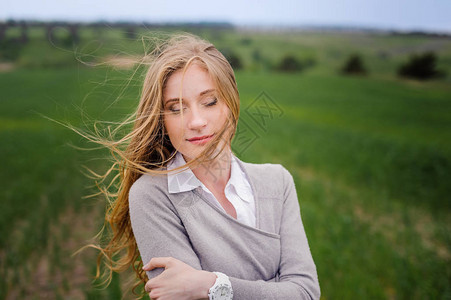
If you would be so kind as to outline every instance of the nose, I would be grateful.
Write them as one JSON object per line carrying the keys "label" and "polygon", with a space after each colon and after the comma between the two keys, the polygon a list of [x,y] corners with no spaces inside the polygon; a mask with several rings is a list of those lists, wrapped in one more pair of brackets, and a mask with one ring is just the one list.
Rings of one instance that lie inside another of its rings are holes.
{"label": "nose", "polygon": [[188,129],[195,130],[201,129],[207,125],[207,119],[205,113],[206,112],[201,112],[198,108],[194,107],[193,107],[188,114],[187,119],[187,125]]}

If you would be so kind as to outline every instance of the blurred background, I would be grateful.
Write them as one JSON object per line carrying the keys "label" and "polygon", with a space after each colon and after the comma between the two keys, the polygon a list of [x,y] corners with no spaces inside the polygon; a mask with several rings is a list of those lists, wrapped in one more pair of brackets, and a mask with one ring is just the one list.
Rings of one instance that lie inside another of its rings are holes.
{"label": "blurred background", "polygon": [[102,227],[106,202],[102,197],[85,198],[96,191],[83,166],[101,174],[109,165],[108,152],[102,149],[87,151],[78,148],[95,146],[61,124],[70,124],[82,130],[93,131],[95,121],[120,122],[137,107],[144,68],[135,63],[152,49],[152,38],[174,32],[191,32],[211,41],[229,60],[235,69],[241,98],[241,112],[238,132],[232,147],[242,160],[257,163],[282,163],[295,179],[304,224],[318,272],[323,299],[352,298],[375,299],[451,299],[451,1],[265,1],[225,1],[218,3],[203,1],[52,1],[3,0],[0,9],[0,155],[2,159],[0,177],[0,299],[116,299],[133,297],[126,284],[135,277],[131,272],[115,275],[109,287],[101,290],[94,281],[96,250],[86,250],[72,257],[74,252],[92,241]]}

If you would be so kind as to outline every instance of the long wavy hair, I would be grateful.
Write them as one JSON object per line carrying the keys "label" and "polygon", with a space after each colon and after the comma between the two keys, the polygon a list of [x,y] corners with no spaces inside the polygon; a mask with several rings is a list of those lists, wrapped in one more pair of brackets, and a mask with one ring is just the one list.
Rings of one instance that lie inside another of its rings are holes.
{"label": "long wavy hair", "polygon": [[[137,276],[133,291],[136,295],[136,288],[147,279],[132,230],[129,212],[129,191],[134,182],[144,173],[159,175],[168,173],[166,166],[176,152],[165,131],[164,122],[163,93],[167,80],[175,71],[183,70],[183,75],[190,64],[195,63],[208,72],[215,85],[218,99],[226,104],[229,110],[226,122],[215,138],[199,156],[173,171],[178,171],[216,158],[226,146],[230,146],[237,127],[240,102],[235,76],[232,68],[226,58],[210,43],[192,34],[177,34],[157,44],[152,52],[146,55],[142,61],[148,68],[143,84],[139,104],[136,111],[114,129],[108,137],[102,137],[98,134],[85,135],[90,141],[103,145],[109,149],[114,161],[111,167],[102,175],[90,173],[96,177],[96,184],[108,201],[104,226],[98,237],[107,241],[106,245],[88,245],[99,250],[96,278],[104,278],[106,286],[110,283],[114,272],[122,272],[132,267]],[[119,132],[132,123],[133,129],[118,139],[113,137],[115,133]],[[220,143],[223,147],[218,151]],[[101,273],[102,265],[105,267]],[[105,228],[108,233],[106,237]],[[182,98],[180,93],[180,103]]]}

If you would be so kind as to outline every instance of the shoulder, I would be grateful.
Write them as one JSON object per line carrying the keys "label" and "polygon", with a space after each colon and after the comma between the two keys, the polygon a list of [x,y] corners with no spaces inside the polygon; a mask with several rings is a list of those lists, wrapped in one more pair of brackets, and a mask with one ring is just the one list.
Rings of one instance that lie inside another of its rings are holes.
{"label": "shoulder", "polygon": [[246,172],[250,176],[254,177],[262,181],[272,181],[276,180],[277,181],[285,178],[286,177],[292,177],[290,173],[284,166],[280,164],[268,163],[255,163],[245,162],[236,157],[235,157],[240,165]]}
{"label": "shoulder", "polygon": [[167,183],[167,175],[143,174],[134,182],[129,191],[128,199],[129,211],[132,222],[136,225],[139,220],[144,219],[149,221],[149,217],[161,220],[162,219],[168,220],[169,219],[178,218],[179,214],[174,204],[174,197],[169,195]]}
{"label": "shoulder", "polygon": [[241,161],[242,165],[248,173],[252,174],[253,175],[261,175],[259,176],[261,179],[265,179],[270,180],[275,179],[281,176],[284,172],[288,172],[285,167],[280,164],[267,163],[263,163],[261,164],[245,162]]}
{"label": "shoulder", "polygon": [[269,196],[278,195],[289,187],[293,183],[293,178],[289,171],[281,164],[266,163],[260,164],[244,162],[240,160],[238,161],[248,176],[250,181],[254,186],[256,191],[263,196]]}
{"label": "shoulder", "polygon": [[167,180],[167,174],[160,175],[148,174],[143,174],[133,183],[129,191],[129,201],[131,206],[137,203],[145,201],[154,201],[157,199],[159,200],[167,198],[168,193]]}

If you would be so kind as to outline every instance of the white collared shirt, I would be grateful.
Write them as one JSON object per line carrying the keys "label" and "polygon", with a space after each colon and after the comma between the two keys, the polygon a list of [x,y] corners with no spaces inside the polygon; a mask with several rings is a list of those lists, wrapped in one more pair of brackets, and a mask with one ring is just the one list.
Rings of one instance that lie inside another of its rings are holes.
{"label": "white collared shirt", "polygon": [[[231,174],[225,188],[225,196],[235,208],[237,216],[237,220],[249,226],[256,227],[255,201],[251,186],[247,177],[236,160],[235,156],[231,153]],[[200,186],[204,196],[209,202],[225,212],[225,211],[213,194],[208,189],[195,175],[189,167],[179,173],[175,174],[173,172],[168,174],[168,187],[169,193],[178,193],[192,190]],[[167,169],[171,170],[186,164],[186,162],[180,152],[177,152],[175,156],[168,164]]]}

